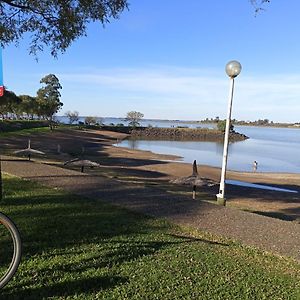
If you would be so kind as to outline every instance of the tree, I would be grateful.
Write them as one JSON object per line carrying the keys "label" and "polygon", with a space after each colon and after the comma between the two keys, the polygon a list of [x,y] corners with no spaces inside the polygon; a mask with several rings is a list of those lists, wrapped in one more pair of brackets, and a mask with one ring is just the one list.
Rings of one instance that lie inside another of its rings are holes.
{"label": "tree", "polygon": [[[220,120],[217,124],[217,129],[220,131],[225,132],[226,126],[226,120]],[[230,125],[229,131],[232,132],[234,131],[234,124],[233,126],[231,122]]]}
{"label": "tree", "polygon": [[20,100],[21,98],[20,109],[19,109],[22,113],[26,113],[28,117],[28,118],[33,119],[33,116],[36,114],[37,110],[37,101],[36,97],[34,97],[27,95],[19,95]]}
{"label": "tree", "polygon": [[60,100],[61,95],[59,91],[62,87],[59,82],[59,79],[53,74],[49,74],[41,79],[40,82],[46,85],[37,91],[38,113],[46,118],[49,122],[51,130],[53,129],[53,115],[59,111],[63,105],[63,104]]}
{"label": "tree", "polygon": [[24,35],[30,35],[31,37],[29,52],[35,55],[39,51],[43,51],[44,47],[50,47],[52,56],[57,56],[58,52],[63,52],[78,38],[86,35],[87,27],[89,23],[98,21],[104,25],[109,22],[112,18],[117,19],[124,9],[128,8],[127,0],[57,0],[53,1],[43,0],[0,0],[0,42],[3,46],[12,43],[18,43]]}
{"label": "tree", "polygon": [[144,114],[140,112],[135,111],[131,111],[127,113],[126,117],[126,121],[130,122],[128,124],[128,125],[134,127],[141,125],[139,123],[139,122],[144,116]]}
{"label": "tree", "polygon": [[72,111],[68,111],[65,113],[65,117],[66,115],[69,119],[69,123],[72,124],[75,122],[77,122],[79,119],[79,113],[78,111],[70,112]]}
{"label": "tree", "polygon": [[6,89],[5,88],[3,96],[1,97],[0,106],[0,115],[1,113],[3,120],[5,117],[5,115],[10,114],[8,113],[15,114],[17,113],[17,108],[21,101],[21,99],[13,92]]}
{"label": "tree", "polygon": [[87,116],[85,119],[85,124],[88,125],[96,125],[97,121],[96,117],[91,116]]}

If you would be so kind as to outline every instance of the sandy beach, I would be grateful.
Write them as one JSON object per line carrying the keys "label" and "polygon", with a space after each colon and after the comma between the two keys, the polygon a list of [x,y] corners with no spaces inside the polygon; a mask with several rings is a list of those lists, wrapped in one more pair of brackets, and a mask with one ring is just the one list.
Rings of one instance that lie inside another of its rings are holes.
{"label": "sandy beach", "polygon": [[[85,172],[98,172],[105,176],[110,176],[124,180],[144,182],[164,183],[178,177],[192,175],[192,164],[177,162],[178,157],[170,155],[161,155],[147,151],[133,150],[112,145],[128,136],[125,134],[101,130],[56,130],[48,133],[40,133],[29,136],[23,135],[17,135],[13,138],[2,138],[3,152],[10,155],[14,150],[18,150],[26,147],[30,137],[32,148],[46,152],[46,157],[39,156],[34,159],[53,164],[60,164],[64,161],[80,155],[84,146],[84,157],[102,164],[101,172],[89,168]],[[300,174],[280,173],[262,173],[258,172],[252,173],[245,172],[227,171],[227,179],[243,181],[258,184],[269,185],[280,188],[298,191],[298,193],[290,193],[238,186],[228,184],[226,190],[227,206],[241,209],[289,221],[300,222]],[[220,176],[220,168],[201,165],[197,167],[200,175],[219,182]],[[219,186],[208,188],[201,188],[201,192],[205,192],[205,199],[214,201]],[[189,191],[188,187],[182,187],[183,191]],[[59,155],[57,151],[58,145],[61,150]]]}

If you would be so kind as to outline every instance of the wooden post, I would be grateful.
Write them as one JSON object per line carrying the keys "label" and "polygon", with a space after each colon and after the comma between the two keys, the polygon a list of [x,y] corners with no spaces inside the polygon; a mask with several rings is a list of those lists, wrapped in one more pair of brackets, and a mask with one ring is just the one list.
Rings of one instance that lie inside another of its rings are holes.
{"label": "wooden post", "polygon": [[[198,176],[197,165],[196,160],[194,160],[193,165],[193,171],[192,176]],[[196,198],[196,185],[193,185],[193,200],[197,199]]]}
{"label": "wooden post", "polygon": [[197,166],[196,160],[194,160],[193,165],[193,171],[192,176],[197,176],[198,175]]}

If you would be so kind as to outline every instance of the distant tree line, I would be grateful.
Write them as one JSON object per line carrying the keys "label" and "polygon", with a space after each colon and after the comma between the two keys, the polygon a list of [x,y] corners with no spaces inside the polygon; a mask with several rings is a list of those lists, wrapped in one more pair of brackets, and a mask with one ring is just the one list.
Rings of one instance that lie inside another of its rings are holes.
{"label": "distant tree line", "polygon": [[43,86],[37,91],[36,96],[24,95],[16,95],[13,91],[5,90],[4,94],[1,98],[0,105],[0,115],[3,120],[8,119],[23,120],[21,119],[34,120],[48,120],[51,127],[53,122],[53,117],[61,108],[63,104],[60,100],[61,95],[59,90],[63,88],[60,83],[58,78],[53,74],[49,74],[42,78],[40,82]]}
{"label": "distant tree line", "polygon": [[[98,117],[92,116],[89,116],[85,117],[84,122],[80,121],[79,120],[79,124],[83,125],[84,124],[88,126],[106,126],[124,127],[124,123],[119,123],[117,124],[111,123],[107,125],[104,125],[103,120],[103,119]],[[144,115],[143,113],[136,111],[130,111],[129,113],[128,111],[124,120],[128,122],[128,126],[134,128],[139,127],[140,125],[140,121],[143,119]],[[77,111],[71,112],[73,111],[66,111],[65,116],[69,118],[69,123],[72,124],[80,119],[79,118],[79,114]]]}
{"label": "distant tree line", "polygon": [[[232,120],[231,118],[231,130],[235,130],[234,129],[233,125],[241,125],[260,126],[277,126],[284,127],[293,125],[297,125],[300,123],[285,123],[275,122],[266,118],[264,119],[258,119],[253,121],[247,120],[248,121],[242,120],[238,120],[233,118]],[[206,118],[198,122],[203,123],[212,123],[217,124],[217,128],[220,130],[223,130],[225,122],[225,120],[221,120],[218,116],[214,118]]]}

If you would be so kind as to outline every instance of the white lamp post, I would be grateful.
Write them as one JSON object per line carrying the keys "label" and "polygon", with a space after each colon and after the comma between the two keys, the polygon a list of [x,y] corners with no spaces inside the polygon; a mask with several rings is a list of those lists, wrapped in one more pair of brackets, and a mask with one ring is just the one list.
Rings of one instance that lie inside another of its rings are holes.
{"label": "white lamp post", "polygon": [[234,86],[234,78],[238,76],[240,73],[242,68],[240,63],[237,61],[231,61],[229,62],[228,62],[225,69],[227,74],[230,78],[230,85],[229,96],[228,109],[224,139],[223,159],[222,164],[221,176],[219,192],[216,196],[217,196],[217,203],[225,206],[226,202],[225,196],[225,184],[226,172],[228,152],[228,148],[229,136],[231,116],[232,105]]}

